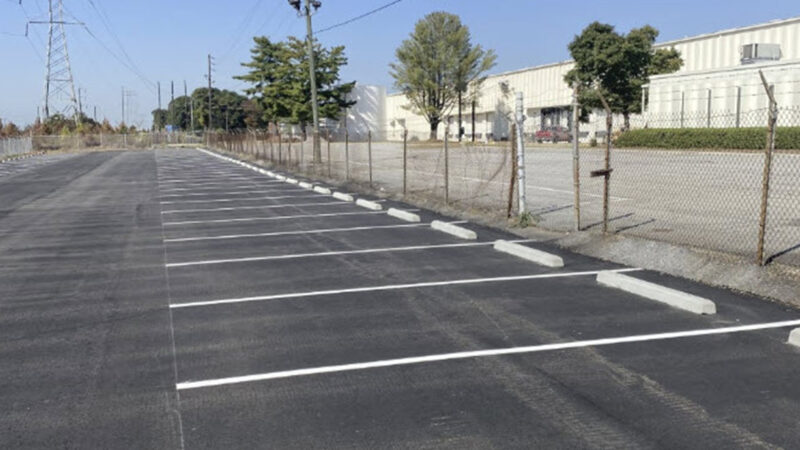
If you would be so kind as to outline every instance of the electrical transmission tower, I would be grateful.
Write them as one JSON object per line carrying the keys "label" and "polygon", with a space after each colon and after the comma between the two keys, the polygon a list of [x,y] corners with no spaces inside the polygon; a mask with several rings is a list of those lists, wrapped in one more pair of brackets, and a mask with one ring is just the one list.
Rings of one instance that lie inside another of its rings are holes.
{"label": "electrical transmission tower", "polygon": [[30,21],[29,24],[47,24],[49,28],[47,51],[46,72],[43,100],[44,104],[44,113],[45,119],[53,113],[59,112],[67,116],[73,115],[77,121],[79,110],[70,62],[64,25],[84,25],[80,22],[68,22],[64,20],[63,0],[48,0],[49,16],[47,21]]}

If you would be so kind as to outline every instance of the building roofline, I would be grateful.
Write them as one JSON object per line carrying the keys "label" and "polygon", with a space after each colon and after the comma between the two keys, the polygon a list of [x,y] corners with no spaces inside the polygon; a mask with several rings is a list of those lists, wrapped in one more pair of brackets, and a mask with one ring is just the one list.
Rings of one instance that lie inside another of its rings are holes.
{"label": "building roofline", "polygon": [[679,44],[720,36],[728,35],[743,32],[750,31],[782,25],[796,23],[800,22],[800,16],[790,18],[774,20],[758,24],[735,28],[727,29],[719,31],[692,36],[654,44],[655,48],[670,47]]}
{"label": "building roofline", "polygon": [[[746,31],[750,31],[782,25],[800,22],[800,16],[784,19],[779,19],[752,25],[736,28],[727,29],[719,31],[653,44],[655,48],[671,47],[678,44],[720,36],[728,35]],[[526,67],[497,73],[488,75],[487,78],[501,77],[534,70],[538,70],[575,63],[571,59],[558,62]],[[402,95],[402,93],[394,92],[386,95],[389,96]],[[680,75],[688,75],[689,73],[681,71]],[[675,75],[679,74],[669,74],[663,76]]]}

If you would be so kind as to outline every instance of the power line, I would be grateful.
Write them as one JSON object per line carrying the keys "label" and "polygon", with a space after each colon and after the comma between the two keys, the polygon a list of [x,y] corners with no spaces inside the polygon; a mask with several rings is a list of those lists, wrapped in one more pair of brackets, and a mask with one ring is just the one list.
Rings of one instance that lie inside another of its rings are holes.
{"label": "power line", "polygon": [[235,50],[240,44],[240,39],[244,36],[247,29],[256,15],[256,12],[263,2],[263,0],[257,0],[244,17],[237,27],[238,34],[234,36],[224,53],[218,59],[221,61],[225,60],[231,52]]}
{"label": "power line", "polygon": [[331,30],[351,23],[364,18],[381,11],[394,5],[401,2],[403,0],[395,0],[375,9],[360,15],[334,25],[316,31],[317,34]]}
{"label": "power line", "polygon": [[137,73],[137,75],[141,80],[145,81],[151,91],[153,91],[155,84],[146,77],[133,60],[128,53],[117,35],[113,30],[113,26],[111,26],[110,19],[103,9],[97,6],[94,0],[87,0],[87,1],[98,16],[100,18],[101,22],[113,39],[129,64],[130,68]]}
{"label": "power line", "polygon": [[96,40],[101,47],[105,50],[124,67],[130,71],[134,75],[140,79],[151,92],[155,92],[154,83],[148,79],[142,74],[133,67],[132,67],[115,53],[100,39],[89,29],[88,25],[84,24],[83,27],[92,38]]}

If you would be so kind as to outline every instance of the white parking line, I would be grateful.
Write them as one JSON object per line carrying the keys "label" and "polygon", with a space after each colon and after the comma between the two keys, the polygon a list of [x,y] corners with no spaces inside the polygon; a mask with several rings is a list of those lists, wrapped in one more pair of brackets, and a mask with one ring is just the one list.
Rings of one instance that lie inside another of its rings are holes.
{"label": "white parking line", "polygon": [[[273,200],[297,198],[320,198],[320,194],[315,194],[311,195],[304,195],[282,196],[266,197],[244,198],[222,199],[214,199],[210,200],[206,199],[178,201],[171,201],[161,202],[161,205],[170,204],[200,203],[214,203],[239,202],[269,200]],[[307,191],[297,191],[304,194]]]}
{"label": "white parking line", "polygon": [[303,192],[295,188],[284,188],[280,189],[254,189],[242,191],[205,192],[185,193],[162,195],[159,198],[185,198],[190,197],[213,196],[232,196],[246,194],[269,194],[279,192]]}
{"label": "white parking line", "polygon": [[196,182],[183,183],[175,185],[160,185],[160,188],[171,189],[176,189],[178,185],[189,189],[200,188],[219,188],[232,185],[234,183],[248,185],[257,185],[262,183],[269,184],[275,184],[282,183],[276,180],[272,181],[263,181],[255,179],[250,180],[238,180],[227,182],[221,182],[217,181],[209,182]]}
{"label": "white parking line", "polygon": [[293,207],[312,206],[329,206],[333,205],[340,206],[351,206],[346,203],[335,201],[328,201],[326,202],[318,203],[314,202],[310,203],[295,203],[271,205],[248,206],[234,207],[210,208],[175,210],[170,210],[162,211],[162,214],[190,213],[203,212],[219,212],[226,211],[249,210],[267,209]]}
{"label": "white parking line", "polygon": [[291,370],[197,381],[187,381],[175,384],[178,390],[186,390],[286,378],[388,367],[400,366],[484,357],[494,357],[506,355],[534,353],[643,342],[746,332],[792,327],[800,325],[799,320],[739,326],[639,335],[537,345],[447,353],[356,363]]}
{"label": "white parking line", "polygon": [[[320,257],[361,254],[382,253],[410,251],[440,249],[451,248],[468,247],[491,246],[495,242],[481,242],[477,243],[437,244],[399,247],[393,247],[366,249],[309,253],[236,258],[175,263],[166,264],[167,268],[172,268],[235,263],[252,262]],[[528,240],[508,241],[518,243],[531,242],[535,242],[535,240],[527,239]]]}
{"label": "white parking line", "polygon": [[[443,286],[477,284],[555,278],[586,276],[595,276],[602,271],[586,271],[584,272],[570,272],[497,277],[426,282],[364,287],[330,290],[315,291],[236,298],[171,304],[170,308],[176,309],[183,308],[220,305],[261,301],[290,299],[367,292],[385,291]],[[615,272],[630,272],[642,270],[637,268],[617,269]]]}
{"label": "white parking line", "polygon": [[268,181],[249,183],[237,184],[225,183],[218,186],[187,187],[175,188],[170,188],[160,189],[160,192],[164,193],[175,192],[198,191],[211,191],[225,187],[237,189],[250,189],[265,185],[269,185],[284,184],[279,181],[273,180],[275,181]]}
{"label": "white parking line", "polygon": [[369,211],[365,212],[349,212],[335,213],[313,214],[308,214],[285,216],[252,217],[248,218],[221,219],[209,220],[196,220],[188,221],[166,222],[163,223],[164,226],[172,226],[197,224],[229,223],[279,220],[286,220],[304,218],[345,216],[387,214],[382,211]]}
{"label": "white parking line", "polygon": [[[306,230],[300,230],[259,233],[210,236],[165,239],[163,242],[172,243],[218,240],[223,240],[249,238],[283,236],[309,234],[319,234],[343,232],[366,231],[370,230],[383,229],[417,228],[430,226],[426,223],[416,223],[414,224],[382,225],[380,226],[366,226],[322,229]],[[466,223],[466,221],[457,221],[451,223]]]}

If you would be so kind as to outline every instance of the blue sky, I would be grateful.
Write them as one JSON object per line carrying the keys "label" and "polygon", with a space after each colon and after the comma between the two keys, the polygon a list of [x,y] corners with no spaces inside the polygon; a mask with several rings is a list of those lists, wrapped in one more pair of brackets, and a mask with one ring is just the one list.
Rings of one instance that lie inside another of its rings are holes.
{"label": "blue sky", "polygon": [[[85,110],[91,115],[96,105],[99,118],[106,117],[116,124],[121,118],[120,98],[122,86],[131,92],[129,113],[136,125],[150,125],[150,111],[156,107],[158,97],[149,82],[161,81],[163,104],[168,102],[170,80],[175,81],[176,96],[182,93],[184,79],[191,90],[204,84],[208,52],[216,56],[215,87],[241,90],[243,85],[230,77],[243,71],[238,64],[248,58],[252,35],[266,35],[274,39],[304,35],[305,25],[285,0],[63,0],[68,13],[85,23],[102,44],[81,27],[68,28],[69,45],[76,85],[83,89]],[[370,17],[317,36],[325,46],[345,45],[350,64],[342,70],[343,80],[392,86],[387,66],[394,59],[394,49],[408,36],[415,22],[429,12],[440,10],[458,14],[472,32],[474,42],[497,51],[498,61],[493,73],[568,59],[567,43],[588,23],[597,20],[613,24],[622,31],[649,23],[661,31],[661,41],[800,15],[800,3],[796,0],[775,0],[759,2],[736,0],[636,0],[556,1],[510,0],[405,0]],[[33,25],[28,39],[24,35],[26,21],[44,19],[48,0],[16,0],[0,0],[0,118],[23,124],[33,121],[42,96],[46,27]],[[323,6],[313,18],[315,30],[338,23],[390,2],[386,0],[322,0]],[[123,48],[143,76],[139,77],[117,61],[125,59]]]}

